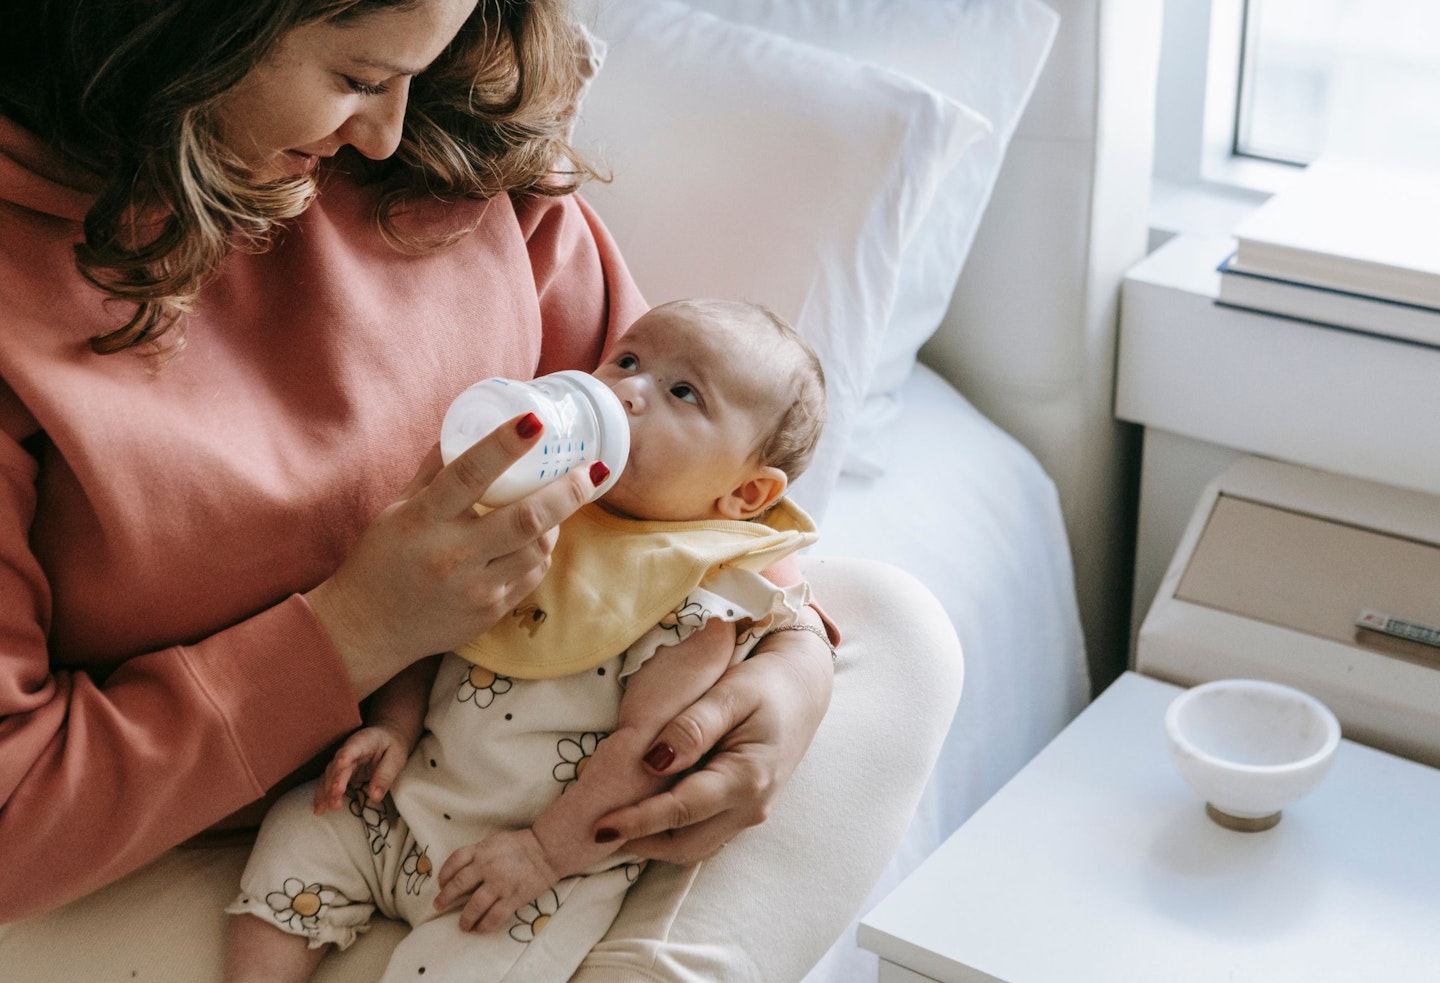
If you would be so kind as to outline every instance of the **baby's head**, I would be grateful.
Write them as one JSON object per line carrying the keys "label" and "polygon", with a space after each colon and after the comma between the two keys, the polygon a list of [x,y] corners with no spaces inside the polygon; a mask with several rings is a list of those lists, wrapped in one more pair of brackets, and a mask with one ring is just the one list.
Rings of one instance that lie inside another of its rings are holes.
{"label": "baby's head", "polygon": [[601,503],[611,510],[633,518],[654,520],[751,519],[770,507],[810,462],[825,419],[824,373],[812,349],[789,324],[763,307],[743,302],[701,299],[664,303],[640,317],[618,341],[595,375],[611,387],[625,405],[631,424],[631,448],[627,466]]}

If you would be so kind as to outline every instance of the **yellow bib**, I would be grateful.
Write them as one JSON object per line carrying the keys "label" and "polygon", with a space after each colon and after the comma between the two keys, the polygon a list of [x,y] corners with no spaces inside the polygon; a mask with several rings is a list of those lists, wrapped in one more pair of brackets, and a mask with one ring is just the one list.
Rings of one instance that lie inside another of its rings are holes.
{"label": "yellow bib", "polygon": [[753,521],[711,520],[684,522],[639,521],[618,517],[591,503],[561,524],[551,568],[538,588],[506,618],[484,634],[455,650],[458,655],[491,671],[516,678],[553,678],[593,668],[616,656],[678,606],[711,570],[731,566],[758,572],[816,540],[815,523],[797,506],[783,499],[762,518]]}

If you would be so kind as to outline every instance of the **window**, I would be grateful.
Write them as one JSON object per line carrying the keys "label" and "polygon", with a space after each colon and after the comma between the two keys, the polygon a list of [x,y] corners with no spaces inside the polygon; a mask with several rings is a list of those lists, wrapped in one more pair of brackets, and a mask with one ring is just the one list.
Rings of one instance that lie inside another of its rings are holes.
{"label": "window", "polygon": [[1166,0],[1157,103],[1156,183],[1259,200],[1283,186],[1306,163],[1323,153],[1440,167],[1440,0]]}
{"label": "window", "polygon": [[1440,164],[1440,4],[1433,0],[1245,0],[1233,150],[1237,155],[1303,165],[1325,153],[1417,164]]}

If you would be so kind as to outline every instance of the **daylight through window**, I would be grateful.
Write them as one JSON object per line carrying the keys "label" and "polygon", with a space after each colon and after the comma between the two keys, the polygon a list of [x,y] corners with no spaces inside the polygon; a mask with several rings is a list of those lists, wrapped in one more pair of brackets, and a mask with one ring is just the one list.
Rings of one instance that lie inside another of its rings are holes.
{"label": "daylight through window", "polygon": [[1243,55],[1236,117],[1235,154],[1301,164],[1325,154],[1440,167],[1440,3],[1435,0],[1246,0]]}

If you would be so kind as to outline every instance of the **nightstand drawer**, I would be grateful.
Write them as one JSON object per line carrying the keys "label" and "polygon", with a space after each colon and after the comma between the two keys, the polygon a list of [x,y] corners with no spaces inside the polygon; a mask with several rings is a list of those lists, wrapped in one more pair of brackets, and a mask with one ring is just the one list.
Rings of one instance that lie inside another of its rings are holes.
{"label": "nightstand drawer", "polygon": [[1181,600],[1342,643],[1435,666],[1440,665],[1440,647],[1357,627],[1357,618],[1364,610],[1383,611],[1413,624],[1440,626],[1440,545],[1408,539],[1326,517],[1223,493],[1216,499],[1174,595]]}
{"label": "nightstand drawer", "polygon": [[[1188,685],[1223,677],[1251,676],[1286,683],[1306,691],[1332,706],[1349,738],[1431,764],[1440,764],[1440,648],[1418,639],[1440,640],[1440,636],[1440,498],[1256,458],[1243,458],[1212,483],[1200,501],[1138,636],[1135,665],[1144,673]],[[1357,624],[1366,612],[1388,614],[1393,635]]]}

